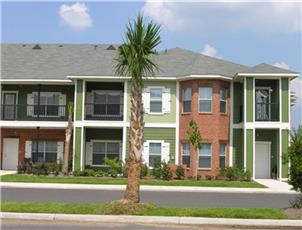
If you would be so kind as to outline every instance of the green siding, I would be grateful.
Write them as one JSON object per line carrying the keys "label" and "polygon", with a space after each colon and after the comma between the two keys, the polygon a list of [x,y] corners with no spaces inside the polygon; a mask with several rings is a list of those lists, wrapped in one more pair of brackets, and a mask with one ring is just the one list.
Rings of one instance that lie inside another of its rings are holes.
{"label": "green siding", "polygon": [[[156,123],[175,123],[176,121],[176,82],[170,82],[162,81],[164,82],[156,81],[149,81],[145,82],[145,87],[154,86],[159,86],[167,88],[170,88],[171,98],[171,108],[170,113],[168,113],[161,115],[155,115],[145,114],[144,117],[145,122]],[[127,119],[129,122],[130,118],[130,109],[131,103],[130,105],[131,86],[129,82],[128,87],[128,101],[127,99],[128,115]]]}
{"label": "green siding", "polygon": [[84,81],[82,80],[77,80],[76,89],[76,103],[75,107],[76,121],[78,121],[82,120],[83,108],[83,101],[84,97],[83,93]]}
{"label": "green siding", "polygon": [[74,158],[74,170],[80,170],[81,168],[81,152],[82,142],[82,138],[81,134],[82,128],[80,127],[76,127],[75,130],[75,141]]}
{"label": "green siding", "polygon": [[244,168],[244,159],[243,142],[243,130],[241,129],[233,129],[233,162],[234,166],[235,166],[242,169]]}
{"label": "green siding", "polygon": [[[175,128],[144,128],[144,139],[145,141],[150,140],[162,140],[170,143],[170,162],[173,163],[175,162]],[[129,129],[127,129],[126,156],[130,155],[129,154],[129,139],[128,137],[129,133]]]}
{"label": "green siding", "polygon": [[[281,138],[282,138],[281,142],[282,146],[282,154],[283,154],[287,153],[289,144],[289,130],[282,130]],[[282,162],[282,178],[287,178],[288,176],[288,164]]]}
{"label": "green siding", "polygon": [[242,122],[242,118],[243,94],[243,87],[242,83],[234,83],[234,88],[233,105],[233,120],[234,124]]}
{"label": "green siding", "polygon": [[289,82],[288,78],[283,78],[281,79],[282,101],[282,122],[289,122]]}
{"label": "green siding", "polygon": [[91,139],[98,140],[118,140],[122,141],[123,137],[123,130],[121,129],[92,129],[86,128],[86,141],[90,141]]}
{"label": "green siding", "polygon": [[271,142],[271,174],[272,178],[277,179],[278,174],[279,175],[278,171],[279,165],[279,134],[278,130],[267,130],[260,129],[256,130],[256,138],[255,136],[256,141],[262,141]]}
{"label": "green siding", "polygon": [[247,77],[246,80],[246,122],[253,122],[253,89],[253,78],[251,77]]}
{"label": "green siding", "polygon": [[253,175],[253,130],[251,129],[247,129],[246,132],[246,170],[249,170]]}
{"label": "green siding", "polygon": [[[19,105],[17,113],[17,120],[28,120],[32,119],[32,117],[28,117],[27,114],[27,94],[30,94],[38,91],[38,86],[36,85],[2,85],[2,91],[18,91],[18,96],[17,100]],[[73,102],[74,92],[74,86],[70,85],[41,85],[41,89],[40,87],[41,92],[59,92],[66,95],[66,103]],[[53,118],[49,117],[44,119],[47,120],[66,120],[66,117],[55,117]],[[40,120],[43,120],[44,118],[40,116]]]}

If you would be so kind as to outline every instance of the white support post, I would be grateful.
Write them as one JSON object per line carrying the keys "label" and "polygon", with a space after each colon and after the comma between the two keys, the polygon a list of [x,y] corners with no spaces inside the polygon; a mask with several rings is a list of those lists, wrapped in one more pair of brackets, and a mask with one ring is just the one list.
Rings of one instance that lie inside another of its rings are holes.
{"label": "white support post", "polygon": [[179,85],[179,81],[177,81],[176,84],[176,121],[175,138],[176,141],[175,146],[175,164],[179,165],[179,92],[180,88]]}

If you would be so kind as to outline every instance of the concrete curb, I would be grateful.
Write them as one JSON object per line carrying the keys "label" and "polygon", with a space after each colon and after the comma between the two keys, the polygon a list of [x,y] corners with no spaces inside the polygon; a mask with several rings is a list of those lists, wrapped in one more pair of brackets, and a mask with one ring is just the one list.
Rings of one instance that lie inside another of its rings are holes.
{"label": "concrete curb", "polygon": [[240,219],[218,218],[211,218],[189,217],[174,217],[152,216],[133,216],[121,215],[117,216],[111,215],[84,215],[62,214],[50,214],[42,213],[44,214],[30,213],[18,213],[0,212],[0,219],[12,219],[35,220],[42,220],[53,221],[57,220],[62,221],[90,222],[101,223],[144,223],[169,224],[186,225],[214,225],[218,226],[221,225],[226,226],[259,227],[281,227],[302,228],[302,220],[282,220],[260,219]]}
{"label": "concrete curb", "polygon": [[[154,192],[158,191],[163,192],[200,192],[233,193],[254,193],[277,194],[299,194],[294,191],[280,191],[272,190],[268,188],[245,188],[223,187],[204,187],[182,186],[153,186],[141,185],[141,191],[154,191]],[[50,183],[33,183],[11,182],[1,182],[0,188],[22,188],[45,189],[64,189],[87,190],[125,190],[126,185],[108,185],[74,184]]]}

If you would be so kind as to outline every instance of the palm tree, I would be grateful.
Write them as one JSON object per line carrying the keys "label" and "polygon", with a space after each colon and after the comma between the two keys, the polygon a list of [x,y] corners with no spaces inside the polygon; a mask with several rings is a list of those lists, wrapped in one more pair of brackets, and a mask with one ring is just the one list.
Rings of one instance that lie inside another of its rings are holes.
{"label": "palm tree", "polygon": [[158,69],[158,65],[152,60],[152,56],[157,54],[155,49],[160,42],[160,26],[151,22],[146,25],[142,16],[140,14],[132,25],[130,22],[126,29],[124,44],[118,47],[116,62],[117,60],[116,69],[116,74],[122,76],[130,76],[131,100],[130,122],[129,137],[129,145],[130,147],[129,158],[128,181],[126,190],[124,194],[124,201],[138,203],[140,202],[140,195],[139,191],[140,181],[140,169],[142,161],[142,156],[144,136],[143,137],[144,121],[144,110],[142,100],[142,92],[144,84],[144,79],[149,76],[152,76]]}
{"label": "palm tree", "polygon": [[69,103],[67,106],[68,114],[68,122],[67,126],[65,130],[65,145],[64,150],[63,163],[62,172],[65,174],[69,173],[68,172],[68,163],[69,159],[70,145],[73,128],[72,116],[73,114],[73,103]]}

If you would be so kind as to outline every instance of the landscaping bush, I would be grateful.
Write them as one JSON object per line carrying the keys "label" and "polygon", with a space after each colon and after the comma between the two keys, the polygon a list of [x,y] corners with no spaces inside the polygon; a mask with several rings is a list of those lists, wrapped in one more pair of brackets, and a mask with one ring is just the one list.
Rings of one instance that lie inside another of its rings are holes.
{"label": "landscaping bush", "polygon": [[[199,181],[202,179],[201,175],[197,175],[196,180]],[[192,176],[192,178],[193,178],[193,177]]]}
{"label": "landscaping bush", "polygon": [[209,175],[206,175],[205,178],[208,182],[209,181],[213,180],[213,176]]}
{"label": "landscaping bush", "polygon": [[142,163],[141,165],[140,172],[140,178],[142,178],[148,176],[149,169],[147,165]]}
{"label": "landscaping bush", "polygon": [[95,176],[98,177],[103,177],[104,175],[104,174],[103,170],[99,169],[95,171]]}
{"label": "landscaping bush", "polygon": [[241,174],[241,170],[235,167],[227,167],[226,170],[226,178],[230,180],[231,181],[235,181],[240,179]]}
{"label": "landscaping bush", "polygon": [[47,175],[51,172],[49,172],[49,167],[47,167],[46,163],[38,163],[40,164],[36,164],[33,168],[33,172],[32,173],[36,175]]}
{"label": "landscaping bush", "polygon": [[160,162],[156,162],[152,171],[152,175],[157,179],[160,179],[162,175],[162,166]]}
{"label": "landscaping bush", "polygon": [[29,174],[33,173],[34,164],[33,163],[31,159],[32,158],[24,158],[24,162],[23,165],[19,165],[17,171],[18,169],[18,173],[20,174],[25,173]]}
{"label": "landscaping bush", "polygon": [[94,177],[96,175],[96,171],[92,169],[83,169],[85,170],[80,171],[82,170],[75,170],[73,173],[74,176],[80,176],[87,177],[89,176]]}
{"label": "landscaping bush", "polygon": [[178,165],[175,171],[175,173],[177,177],[177,179],[183,179],[185,175],[185,169],[182,165]]}
{"label": "landscaping bush", "polygon": [[252,180],[252,176],[250,171],[248,170],[246,171],[244,173],[244,170],[241,174],[241,176],[240,180],[243,181],[250,182]]}
{"label": "landscaping bush", "polygon": [[161,175],[162,179],[165,180],[171,180],[173,176],[173,172],[170,167],[169,167],[167,163],[163,162],[162,164]]}
{"label": "landscaping bush", "polygon": [[118,175],[123,173],[122,161],[118,160],[120,159],[115,158],[113,159],[105,158],[105,164],[110,167],[109,168],[107,172],[107,175],[113,177],[117,177]]}

